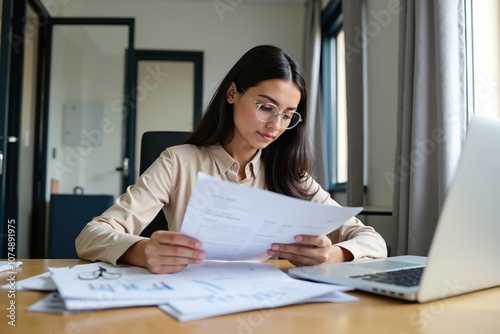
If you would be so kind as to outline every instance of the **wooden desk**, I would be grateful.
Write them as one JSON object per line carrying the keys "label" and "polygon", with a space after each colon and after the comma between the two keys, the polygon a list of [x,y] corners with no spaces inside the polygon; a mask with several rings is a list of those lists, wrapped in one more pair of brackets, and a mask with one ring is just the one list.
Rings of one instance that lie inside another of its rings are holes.
{"label": "wooden desk", "polygon": [[[55,314],[26,312],[28,307],[46,295],[46,293],[30,291],[16,291],[16,328],[7,325],[8,306],[11,299],[7,297],[8,290],[0,290],[0,333],[84,334],[89,333],[123,334],[130,333],[172,333],[176,334],[191,333],[249,334],[270,333],[274,334],[313,333],[393,333],[397,334],[418,333],[500,333],[500,287],[424,304],[409,303],[359,292],[351,292],[360,298],[359,302],[342,304],[324,303],[297,305],[273,309],[252,311],[182,323],[155,307],[140,307],[99,311],[93,311],[65,316]],[[16,281],[48,271],[48,267],[63,267],[87,262],[75,260],[32,260],[23,260],[22,268],[18,269]],[[284,270],[290,267],[287,261],[269,261]],[[6,284],[9,276],[4,271],[0,275],[0,285]]]}

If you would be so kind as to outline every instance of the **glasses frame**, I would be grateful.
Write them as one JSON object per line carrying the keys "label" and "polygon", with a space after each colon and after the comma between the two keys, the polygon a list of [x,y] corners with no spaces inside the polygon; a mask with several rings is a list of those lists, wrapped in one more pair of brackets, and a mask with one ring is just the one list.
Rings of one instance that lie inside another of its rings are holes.
{"label": "glasses frame", "polygon": [[[257,106],[256,112],[256,116],[258,120],[264,123],[268,123],[274,121],[278,116],[282,117],[280,119],[280,126],[281,128],[285,128],[285,130],[291,129],[295,127],[300,123],[303,121],[301,116],[299,112],[293,111],[289,111],[292,113],[298,115],[299,118],[297,123],[290,127],[283,127],[283,117],[285,114],[284,112],[280,112],[278,107],[273,103],[270,102],[264,103],[257,102],[251,95],[247,93],[245,89],[241,88],[246,95],[254,101],[254,102]],[[279,112],[274,112],[274,115],[270,120],[266,121],[262,120],[259,116],[258,112],[260,108],[265,105],[272,105]]]}

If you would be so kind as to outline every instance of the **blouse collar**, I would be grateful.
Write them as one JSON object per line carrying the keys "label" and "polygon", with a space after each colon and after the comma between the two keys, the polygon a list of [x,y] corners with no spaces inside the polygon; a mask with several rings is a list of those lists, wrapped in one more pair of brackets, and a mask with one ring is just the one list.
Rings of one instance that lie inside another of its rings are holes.
{"label": "blouse collar", "polygon": [[[231,156],[221,145],[212,145],[210,149],[215,159],[217,165],[221,173],[224,174],[228,172],[235,163],[238,164],[238,162],[234,159]],[[255,155],[249,163],[245,166],[239,166],[245,168],[249,166],[254,178],[258,177],[259,172],[261,165],[261,159],[262,150],[258,149]]]}

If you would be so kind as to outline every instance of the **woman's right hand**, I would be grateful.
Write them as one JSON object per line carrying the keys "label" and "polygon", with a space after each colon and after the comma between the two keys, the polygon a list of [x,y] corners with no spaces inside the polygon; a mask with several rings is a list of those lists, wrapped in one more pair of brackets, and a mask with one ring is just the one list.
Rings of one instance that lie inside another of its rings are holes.
{"label": "woman's right hand", "polygon": [[201,249],[202,245],[200,241],[177,232],[159,230],[154,232],[149,239],[145,239],[138,242],[129,248],[122,256],[121,260],[130,264],[142,266],[148,269],[153,273],[159,274],[174,273],[182,270],[189,264],[202,263],[206,256],[205,252]]}

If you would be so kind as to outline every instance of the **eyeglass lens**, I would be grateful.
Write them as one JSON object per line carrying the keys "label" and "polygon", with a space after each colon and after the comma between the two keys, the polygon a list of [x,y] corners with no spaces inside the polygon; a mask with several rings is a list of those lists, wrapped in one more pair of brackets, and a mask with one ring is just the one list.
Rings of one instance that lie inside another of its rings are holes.
{"label": "eyeglass lens", "polygon": [[294,111],[285,112],[281,114],[277,106],[273,104],[266,103],[264,104],[260,104],[257,110],[257,115],[260,120],[264,122],[269,122],[275,119],[279,115],[281,115],[281,126],[288,129],[292,128],[298,124],[300,120],[300,115]]}

